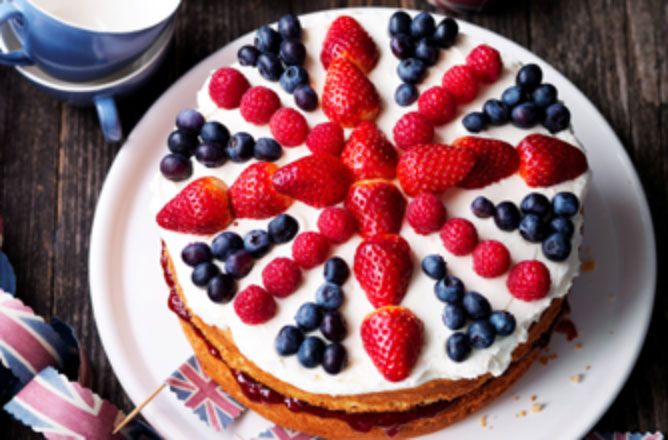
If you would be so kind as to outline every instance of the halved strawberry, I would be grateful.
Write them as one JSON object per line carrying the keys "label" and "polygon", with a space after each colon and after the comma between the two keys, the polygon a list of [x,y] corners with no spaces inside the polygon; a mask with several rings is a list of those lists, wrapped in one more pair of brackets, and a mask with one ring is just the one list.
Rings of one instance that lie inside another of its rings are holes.
{"label": "halved strawberry", "polygon": [[374,86],[359,68],[344,58],[338,58],[329,65],[323,90],[322,103],[322,108],[328,119],[345,127],[353,127],[365,120],[374,120],[380,111],[380,99],[377,91]]}
{"label": "halved strawberry", "polygon": [[340,202],[344,200],[352,179],[349,171],[338,158],[328,155],[309,155],[281,167],[272,177],[273,186],[278,192],[296,199],[316,208],[326,207]]}
{"label": "halved strawberry", "polygon": [[233,211],[238,218],[246,218],[261,219],[272,217],[285,211],[292,204],[293,199],[276,191],[272,184],[272,175],[279,169],[274,163],[258,162],[247,167],[237,178],[230,189],[231,204]]}
{"label": "halved strawberry", "polygon": [[562,182],[574,179],[587,171],[588,166],[586,157],[582,151],[574,146],[557,138],[539,134],[531,134],[524,138],[519,144],[517,148],[520,157],[519,172],[529,187],[545,187],[555,185]]}
{"label": "halved strawberry", "polygon": [[467,176],[456,185],[459,187],[469,189],[484,187],[509,176],[515,173],[519,166],[519,156],[516,149],[508,143],[498,140],[473,136],[465,136],[454,140],[453,147],[466,149],[474,153],[476,157],[475,165]]}
{"label": "halved strawberry", "polygon": [[364,319],[361,325],[360,331],[363,344],[365,350],[378,370],[388,381],[397,382],[402,380],[409,376],[422,350],[423,342],[424,324],[408,308],[396,306],[386,306],[370,313]]}
{"label": "halved strawberry", "polygon": [[398,154],[383,132],[378,129],[372,122],[361,122],[352,132],[348,141],[345,145],[341,158],[343,162],[350,170],[356,179],[384,178],[391,179],[395,177],[398,158]]}
{"label": "halved strawberry", "polygon": [[379,53],[374,42],[362,26],[353,18],[349,16],[341,16],[333,21],[326,35],[321,52],[320,57],[322,64],[326,70],[336,58],[344,58],[353,63],[366,74],[373,69],[379,57]]}
{"label": "halved strawberry", "polygon": [[162,208],[156,216],[156,221],[161,227],[173,231],[203,235],[215,233],[223,229],[234,219],[230,210],[227,186],[219,179],[212,177],[202,177],[192,182],[188,185]]}
{"label": "halved strawberry", "polygon": [[399,305],[405,295],[413,270],[413,264],[409,245],[401,236],[394,234],[384,234],[369,238],[359,244],[354,257],[354,274],[360,285],[365,292],[370,303],[377,308],[388,305]]}
{"label": "halved strawberry", "polygon": [[411,149],[400,156],[397,168],[397,176],[404,191],[410,196],[414,196],[422,192],[440,193],[462,181],[474,167],[475,161],[475,156],[470,150],[439,144],[428,144]]}
{"label": "halved strawberry", "polygon": [[351,186],[346,197],[345,206],[355,219],[358,225],[358,229],[363,236],[371,236],[383,233],[396,233],[400,230],[406,206],[406,202],[400,190],[391,182],[379,179],[359,181]]}

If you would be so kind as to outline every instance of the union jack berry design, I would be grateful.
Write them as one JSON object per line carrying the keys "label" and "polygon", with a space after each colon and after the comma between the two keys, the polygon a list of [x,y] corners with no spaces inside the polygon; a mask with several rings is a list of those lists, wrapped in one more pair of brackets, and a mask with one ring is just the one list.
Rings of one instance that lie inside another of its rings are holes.
{"label": "union jack berry design", "polygon": [[259,434],[259,439],[265,439],[288,440],[318,440],[320,437],[313,437],[306,434],[294,431],[275,425],[274,426]]}
{"label": "union jack berry design", "polygon": [[203,371],[196,357],[192,356],[167,379],[167,383],[178,399],[183,401],[186,407],[192,410],[203,422],[219,433],[244,412],[246,408],[234,400]]}

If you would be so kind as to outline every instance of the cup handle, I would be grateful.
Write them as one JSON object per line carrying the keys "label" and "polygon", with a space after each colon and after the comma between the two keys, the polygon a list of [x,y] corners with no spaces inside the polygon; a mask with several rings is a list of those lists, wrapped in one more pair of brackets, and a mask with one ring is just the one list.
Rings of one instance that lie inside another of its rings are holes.
{"label": "cup handle", "polygon": [[[0,51],[0,65],[19,66],[34,64],[30,57],[23,49],[13,51],[4,53]],[[21,12],[17,9],[15,5],[11,3],[3,2],[5,3],[0,4],[0,25],[12,18],[19,16],[23,16]]]}
{"label": "cup handle", "polygon": [[121,141],[123,137],[121,124],[114,98],[110,96],[94,96],[94,102],[97,112],[101,128],[106,142],[113,143]]}

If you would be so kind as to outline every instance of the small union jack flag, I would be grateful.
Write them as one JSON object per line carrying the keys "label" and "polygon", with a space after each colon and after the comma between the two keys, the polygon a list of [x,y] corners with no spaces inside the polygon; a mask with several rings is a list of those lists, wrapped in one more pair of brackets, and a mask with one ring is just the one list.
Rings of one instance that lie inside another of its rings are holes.
{"label": "small union jack flag", "polygon": [[206,375],[195,356],[192,356],[167,379],[167,383],[171,391],[204,422],[219,433],[244,412],[246,408],[227,395],[222,388]]}
{"label": "small union jack flag", "polygon": [[260,439],[292,440],[318,440],[320,437],[313,437],[306,434],[294,431],[275,425],[259,434]]}

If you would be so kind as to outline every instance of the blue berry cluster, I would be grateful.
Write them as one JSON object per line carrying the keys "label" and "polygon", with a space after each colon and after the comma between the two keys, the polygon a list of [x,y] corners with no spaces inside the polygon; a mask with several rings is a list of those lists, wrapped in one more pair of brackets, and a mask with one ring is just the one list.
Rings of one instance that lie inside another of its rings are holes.
{"label": "blue berry cluster", "polygon": [[[197,242],[191,243],[184,247],[181,254],[182,260],[193,269],[191,279],[196,286],[208,289],[207,293],[211,301],[218,303],[227,303],[233,298],[237,291],[236,279],[243,278],[250,272],[254,265],[254,260],[262,257],[268,253],[273,245],[290,242],[296,235],[299,228],[297,221],[292,217],[286,214],[280,214],[269,222],[267,231],[260,229],[251,230],[243,238],[235,232],[227,231],[221,233],[213,239],[211,246],[203,242]],[[224,272],[215,264],[214,259],[223,262]]]}
{"label": "blue berry cluster", "polygon": [[488,218],[493,217],[496,225],[502,230],[511,231],[518,229],[521,236],[526,240],[533,243],[542,243],[542,251],[546,258],[557,262],[567,260],[572,250],[571,240],[574,233],[574,225],[571,218],[580,210],[580,201],[572,192],[559,192],[550,201],[545,195],[534,192],[525,196],[518,207],[510,201],[504,201],[495,206],[490,200],[482,196],[473,200],[471,207],[473,214],[480,218]]}
{"label": "blue berry cluster", "polygon": [[446,304],[442,316],[445,326],[452,330],[461,330],[469,320],[471,321],[465,333],[459,331],[452,334],[446,341],[446,352],[449,358],[456,362],[462,362],[468,357],[472,348],[481,349],[490,347],[497,336],[507,336],[514,332],[516,325],[515,317],[509,312],[500,310],[492,312],[490,303],[484,296],[477,292],[471,291],[466,292],[464,284],[459,278],[447,274],[447,266],[441,255],[429,255],[422,260],[422,270],[428,276],[437,281],[434,287],[434,291],[438,299]]}
{"label": "blue berry cluster", "polygon": [[[344,368],[347,362],[347,351],[341,343],[347,333],[347,327],[344,319],[339,309],[343,302],[343,293],[341,286],[349,278],[350,270],[344,260],[338,257],[332,257],[326,263],[324,269],[325,283],[320,286],[316,292],[315,302],[306,302],[300,306],[295,316],[295,325],[287,325],[281,328],[275,340],[275,348],[280,355],[285,356],[296,354],[300,364],[307,368],[314,368],[321,365],[328,374],[336,375]],[[305,335],[318,329],[330,343],[328,344],[320,337],[313,335]]]}
{"label": "blue berry cluster", "polygon": [[279,81],[284,90],[293,95],[297,106],[306,111],[311,111],[317,108],[318,100],[316,92],[309,84],[309,76],[303,66],[306,56],[306,50],[304,45],[301,41],[302,29],[299,19],[293,15],[283,15],[278,22],[278,32],[266,24],[257,30],[253,45],[242,46],[237,54],[240,65],[257,67],[260,74],[266,79],[273,82]]}
{"label": "blue berry cluster", "polygon": [[427,12],[421,12],[412,19],[405,11],[397,11],[390,18],[388,29],[391,37],[390,46],[393,53],[400,61],[396,72],[403,82],[397,89],[395,93],[395,100],[399,106],[409,106],[417,100],[419,94],[415,84],[419,83],[423,80],[428,68],[437,63],[440,53],[440,49],[448,48],[454,44],[459,30],[457,22],[453,19],[448,17],[443,19],[437,26],[433,17]]}
{"label": "blue berry cluster", "polygon": [[481,112],[472,112],[464,117],[463,124],[468,131],[476,133],[481,131],[489,125],[498,126],[505,124],[510,121],[519,128],[530,128],[540,123],[553,134],[567,128],[570,123],[570,112],[566,106],[557,100],[558,93],[556,87],[548,83],[542,83],[542,69],[535,64],[527,64],[518,71],[516,78],[516,85],[507,88],[502,94],[501,99],[490,99],[485,102]]}

